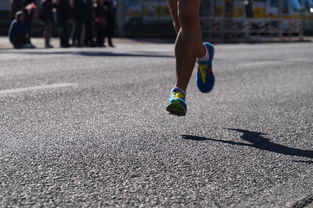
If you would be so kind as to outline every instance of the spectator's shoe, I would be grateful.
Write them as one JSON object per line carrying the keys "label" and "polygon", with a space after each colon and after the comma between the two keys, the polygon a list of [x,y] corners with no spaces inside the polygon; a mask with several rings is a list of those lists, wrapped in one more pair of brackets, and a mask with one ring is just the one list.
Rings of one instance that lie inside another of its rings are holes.
{"label": "spectator's shoe", "polygon": [[105,49],[106,45],[104,44],[97,44],[97,47],[104,47]]}
{"label": "spectator's shoe", "polygon": [[207,49],[209,53],[209,58],[208,60],[203,62],[197,61],[198,65],[198,70],[196,78],[196,82],[199,89],[202,93],[208,93],[213,89],[215,81],[215,77],[213,72],[212,69],[212,62],[214,55],[215,50],[213,45],[211,43],[205,42],[204,44]]}
{"label": "spectator's shoe", "polygon": [[29,43],[29,46],[31,49],[35,49],[37,47],[31,43]]}
{"label": "spectator's shoe", "polygon": [[84,46],[80,43],[82,42],[73,41],[72,43],[72,47],[80,48]]}
{"label": "spectator's shoe", "polygon": [[[30,47],[28,43],[26,44],[24,44],[21,48],[25,49],[29,49]],[[15,48],[19,48],[21,47],[17,47]]]}
{"label": "spectator's shoe", "polygon": [[44,47],[48,49],[49,48],[53,48],[53,46],[49,44]]}
{"label": "spectator's shoe", "polygon": [[184,92],[183,92],[178,88],[174,88],[173,90],[172,88],[170,99],[169,97],[169,102],[166,109],[169,113],[174,115],[181,116],[185,116],[187,111],[187,106],[185,102],[185,96]]}
{"label": "spectator's shoe", "polygon": [[66,44],[64,45],[60,45],[60,47],[65,48],[70,48],[72,46],[70,44]]}
{"label": "spectator's shoe", "polygon": [[32,49],[37,48],[35,46],[29,43],[25,44],[21,47],[24,49]]}
{"label": "spectator's shoe", "polygon": [[108,45],[111,47],[115,47],[115,46],[112,41],[111,39],[109,42],[108,40]]}

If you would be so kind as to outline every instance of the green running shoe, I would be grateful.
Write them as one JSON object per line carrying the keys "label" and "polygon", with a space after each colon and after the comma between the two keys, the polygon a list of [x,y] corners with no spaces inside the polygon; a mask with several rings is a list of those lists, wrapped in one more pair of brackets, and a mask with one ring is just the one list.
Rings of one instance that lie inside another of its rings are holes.
{"label": "green running shoe", "polygon": [[175,88],[171,90],[171,95],[169,99],[169,102],[166,109],[169,113],[174,115],[181,116],[185,116],[187,111],[187,106],[185,102],[185,94],[182,90],[178,88]]}

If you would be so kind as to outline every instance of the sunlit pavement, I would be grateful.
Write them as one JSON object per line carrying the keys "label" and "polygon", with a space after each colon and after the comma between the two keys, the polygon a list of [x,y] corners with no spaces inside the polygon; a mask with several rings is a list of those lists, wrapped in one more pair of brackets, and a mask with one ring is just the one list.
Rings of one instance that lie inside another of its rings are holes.
{"label": "sunlit pavement", "polygon": [[214,64],[217,79],[214,91],[209,94],[202,94],[197,90],[193,75],[187,98],[188,112],[186,117],[175,117],[167,114],[165,108],[169,92],[175,81],[175,61],[172,44],[139,43],[119,41],[116,48],[72,48],[68,49],[0,50],[0,187],[0,207],[195,207],[304,207],[313,202],[313,105],[313,43],[217,45],[216,58]]}

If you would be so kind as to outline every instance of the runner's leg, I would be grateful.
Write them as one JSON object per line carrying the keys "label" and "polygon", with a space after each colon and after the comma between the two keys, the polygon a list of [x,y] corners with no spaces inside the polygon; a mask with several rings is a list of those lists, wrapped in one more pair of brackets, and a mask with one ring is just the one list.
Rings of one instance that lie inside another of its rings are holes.
{"label": "runner's leg", "polygon": [[175,29],[177,33],[177,37],[175,45],[176,66],[176,70],[177,80],[175,87],[172,89],[170,98],[166,109],[169,113],[180,116],[184,116],[187,111],[187,106],[185,102],[185,93],[196,62],[196,58],[202,57],[206,54],[206,50],[202,43],[199,14],[199,9],[201,0],[168,0],[169,7],[173,18],[173,24]]}
{"label": "runner's leg", "polygon": [[[175,46],[176,64],[177,83],[175,87],[177,87],[185,91],[186,91],[190,78],[192,74],[197,57],[203,57],[206,52],[202,42],[199,12],[201,0],[169,0],[169,4],[172,12],[174,23],[177,32],[179,24],[179,28]],[[175,6],[177,11],[175,14]]]}
{"label": "runner's leg", "polygon": [[180,24],[178,14],[178,0],[168,0],[168,3],[169,7],[172,17],[173,21],[173,25],[176,32],[178,35],[180,28]]}

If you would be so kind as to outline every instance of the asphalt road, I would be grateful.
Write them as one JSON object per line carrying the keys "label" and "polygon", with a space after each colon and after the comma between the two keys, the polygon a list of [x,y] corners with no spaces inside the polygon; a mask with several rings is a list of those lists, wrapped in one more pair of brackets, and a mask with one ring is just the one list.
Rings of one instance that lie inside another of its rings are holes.
{"label": "asphalt road", "polygon": [[187,101],[189,109],[186,117],[177,117],[166,114],[165,108],[169,92],[175,81],[173,44],[134,43],[122,43],[116,48],[70,49],[0,50],[0,207],[267,207],[299,207],[312,206],[313,198],[313,43],[308,43],[243,45],[218,45],[214,64],[217,80],[215,90],[209,94],[202,94],[197,90],[193,77],[188,92]]}

